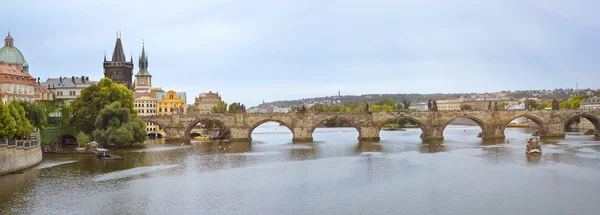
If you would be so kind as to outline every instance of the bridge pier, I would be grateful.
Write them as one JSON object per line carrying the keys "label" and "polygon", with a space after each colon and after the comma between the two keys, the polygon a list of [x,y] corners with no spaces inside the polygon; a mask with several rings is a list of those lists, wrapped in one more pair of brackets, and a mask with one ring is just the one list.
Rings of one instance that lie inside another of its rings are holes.
{"label": "bridge pier", "polygon": [[251,142],[252,140],[250,130],[250,128],[246,126],[241,126],[237,127],[231,127],[230,130],[230,141],[233,142]]}
{"label": "bridge pier", "polygon": [[565,132],[564,127],[565,129],[565,123],[546,123],[547,130],[545,131],[541,131],[544,129],[540,129],[540,135],[541,137],[556,138],[564,138],[565,136]]}
{"label": "bridge pier", "polygon": [[302,143],[311,142],[313,141],[312,132],[313,134],[313,129],[309,127],[293,127],[292,131],[293,135],[293,143]]}
{"label": "bridge pier", "polygon": [[374,127],[370,126],[366,127],[361,126],[359,130],[359,136],[358,140],[361,141],[380,141],[380,138],[379,133],[380,129],[378,127]]}
{"label": "bridge pier", "polygon": [[483,127],[482,126],[482,131],[481,138],[484,139],[505,139],[505,135],[504,132],[505,126],[501,124],[488,124]]}
{"label": "bridge pier", "polygon": [[189,137],[186,137],[185,132],[185,127],[167,127],[162,129],[164,130],[166,137],[166,141],[170,141],[168,142],[175,141],[185,141],[189,140]]}
{"label": "bridge pier", "polygon": [[443,132],[444,128],[444,126],[438,125],[425,125],[421,127],[421,128],[423,132],[421,135],[421,139],[424,140],[444,140]]}

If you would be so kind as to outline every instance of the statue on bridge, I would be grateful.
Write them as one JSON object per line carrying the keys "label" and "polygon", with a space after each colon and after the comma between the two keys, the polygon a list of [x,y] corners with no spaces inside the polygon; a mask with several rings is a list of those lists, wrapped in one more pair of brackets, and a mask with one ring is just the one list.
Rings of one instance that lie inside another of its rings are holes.
{"label": "statue on bridge", "polygon": [[490,102],[488,102],[487,110],[492,110],[491,104],[491,100]]}
{"label": "statue on bridge", "polygon": [[239,113],[246,113],[246,109],[245,105],[241,104],[243,105],[240,105],[239,111],[241,112]]}
{"label": "statue on bridge", "polygon": [[370,103],[367,102],[366,105],[366,111],[367,113],[371,113],[371,107]]}
{"label": "statue on bridge", "polygon": [[301,113],[302,114],[307,113],[307,108],[304,104],[300,109],[300,110],[297,111],[297,113]]}
{"label": "statue on bridge", "polygon": [[433,111],[438,111],[437,104],[438,103],[434,100],[431,100],[431,98],[428,102],[428,110]]}
{"label": "statue on bridge", "polygon": [[497,111],[498,111],[498,105],[496,101],[494,103],[494,110]]}
{"label": "statue on bridge", "polygon": [[555,99],[553,99],[552,104],[552,110],[559,110],[559,102]]}

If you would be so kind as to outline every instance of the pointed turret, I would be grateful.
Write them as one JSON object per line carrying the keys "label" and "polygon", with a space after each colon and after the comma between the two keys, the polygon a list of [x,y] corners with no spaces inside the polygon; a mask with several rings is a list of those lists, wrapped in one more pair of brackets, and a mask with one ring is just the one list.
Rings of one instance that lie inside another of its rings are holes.
{"label": "pointed turret", "polygon": [[138,76],[151,76],[148,71],[147,69],[148,67],[148,59],[145,52],[145,44],[143,43],[141,55],[139,58],[138,67],[139,65],[139,72],[135,75]]}
{"label": "pointed turret", "polygon": [[122,38],[118,37],[117,38],[114,50],[112,57],[112,62],[125,62],[126,60],[123,49],[121,39]]}

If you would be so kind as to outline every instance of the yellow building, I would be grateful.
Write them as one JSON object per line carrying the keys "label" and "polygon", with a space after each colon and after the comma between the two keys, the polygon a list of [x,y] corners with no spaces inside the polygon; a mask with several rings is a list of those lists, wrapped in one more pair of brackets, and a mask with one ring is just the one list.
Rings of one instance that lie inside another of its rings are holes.
{"label": "yellow building", "polygon": [[437,105],[439,111],[460,110],[460,105],[461,107],[462,101],[460,100],[442,100],[440,101],[436,101]]}
{"label": "yellow building", "polygon": [[179,97],[175,91],[171,90],[166,93],[168,94],[161,99],[156,101],[157,107],[157,115],[170,115],[174,113],[182,114],[186,112],[187,110],[187,106],[185,101],[179,98]]}

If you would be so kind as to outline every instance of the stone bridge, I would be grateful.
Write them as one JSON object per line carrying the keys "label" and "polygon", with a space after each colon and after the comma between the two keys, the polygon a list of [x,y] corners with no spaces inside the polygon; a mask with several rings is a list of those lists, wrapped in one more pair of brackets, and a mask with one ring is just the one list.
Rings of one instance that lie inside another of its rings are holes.
{"label": "stone bridge", "polygon": [[258,126],[266,122],[278,122],[287,127],[293,134],[293,142],[309,142],[313,140],[312,134],[317,127],[325,121],[334,118],[344,119],[354,126],[359,133],[358,140],[363,141],[376,141],[380,140],[379,133],[382,126],[394,120],[405,118],[419,125],[422,131],[421,138],[425,140],[444,140],[443,131],[450,122],[457,118],[468,118],[477,123],[482,129],[481,138],[486,139],[503,139],[506,126],[513,120],[520,117],[528,118],[539,126],[539,133],[541,137],[555,137],[560,138],[565,136],[565,126],[582,116],[594,124],[596,137],[600,137],[600,110],[500,110],[498,111],[463,111],[387,112],[374,113],[362,112],[352,112],[348,113],[342,112],[304,113],[243,113],[221,114],[189,114],[154,116],[142,116],[142,120],[159,125],[165,132],[168,141],[189,141],[191,131],[195,125],[204,120],[214,120],[220,122],[231,131],[231,141],[251,141],[251,133]]}

